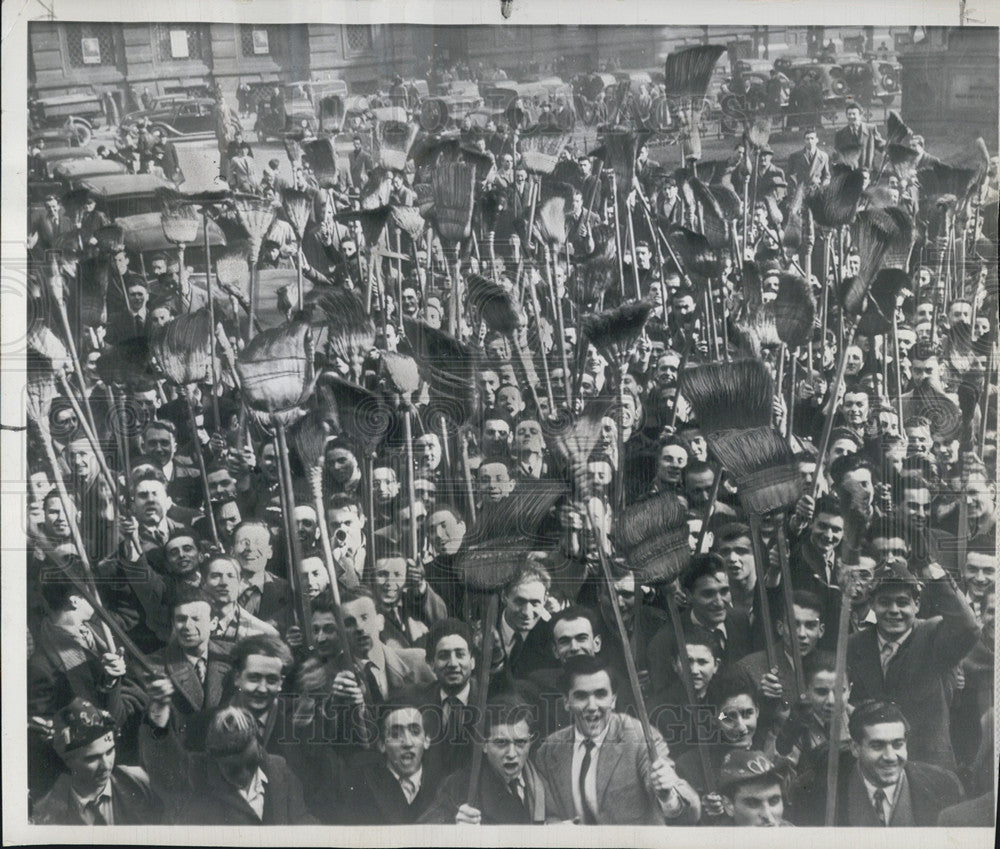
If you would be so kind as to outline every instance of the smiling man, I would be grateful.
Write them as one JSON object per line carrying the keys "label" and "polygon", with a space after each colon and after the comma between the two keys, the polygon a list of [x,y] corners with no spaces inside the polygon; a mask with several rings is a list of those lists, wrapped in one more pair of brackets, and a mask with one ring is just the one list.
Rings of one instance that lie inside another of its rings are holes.
{"label": "smiling man", "polygon": [[560,675],[560,686],[573,724],[549,736],[538,749],[536,766],[546,782],[546,821],[551,822],[577,822],[582,824],[635,825],[693,824],[700,816],[700,804],[696,792],[677,775],[666,745],[657,731],[653,732],[657,755],[652,762],[638,720],[616,711],[616,687],[607,665],[596,657],[578,656],[568,660]]}

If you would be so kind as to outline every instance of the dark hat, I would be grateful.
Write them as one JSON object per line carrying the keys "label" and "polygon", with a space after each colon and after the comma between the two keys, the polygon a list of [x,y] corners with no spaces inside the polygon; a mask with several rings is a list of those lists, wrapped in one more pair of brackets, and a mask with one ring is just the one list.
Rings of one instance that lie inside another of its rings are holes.
{"label": "dark hat", "polygon": [[725,792],[744,782],[771,777],[778,779],[775,767],[771,760],[761,751],[737,749],[726,754],[719,771],[719,789]]}
{"label": "dark hat", "polygon": [[834,427],[831,433],[830,440],[831,445],[838,440],[843,439],[848,439],[852,441],[857,445],[859,450],[862,446],[862,441],[853,430],[845,427]]}
{"label": "dark hat", "polygon": [[759,151],[760,155],[769,155],[774,156],[774,151],[769,146],[765,144],[765,145],[761,147]]}
{"label": "dark hat", "polygon": [[116,730],[116,726],[111,714],[94,706],[91,702],[78,697],[57,713],[54,719],[54,733],[53,746],[58,754],[62,755],[79,748],[86,746],[107,734]]}
{"label": "dark hat", "polygon": [[875,572],[871,589],[869,596],[873,597],[883,588],[891,590],[903,589],[918,598],[920,590],[920,584],[903,562],[894,560],[889,563],[878,567]]}

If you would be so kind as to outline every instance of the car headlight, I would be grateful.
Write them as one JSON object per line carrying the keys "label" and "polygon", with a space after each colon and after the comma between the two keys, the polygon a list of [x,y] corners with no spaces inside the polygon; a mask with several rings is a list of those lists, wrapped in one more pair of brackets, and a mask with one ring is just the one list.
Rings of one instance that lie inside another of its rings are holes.
{"label": "car headlight", "polygon": [[891,91],[896,89],[898,84],[894,75],[890,73],[887,73],[882,76],[882,84],[885,89]]}

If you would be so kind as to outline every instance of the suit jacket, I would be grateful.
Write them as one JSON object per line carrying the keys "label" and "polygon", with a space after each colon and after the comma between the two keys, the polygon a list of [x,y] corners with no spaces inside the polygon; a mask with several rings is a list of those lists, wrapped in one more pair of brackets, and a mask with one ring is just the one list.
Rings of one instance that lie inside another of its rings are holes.
{"label": "suit jacket", "polygon": [[[508,825],[545,824],[545,797],[544,784],[529,760],[521,774],[526,787],[526,802],[522,801],[508,789],[505,779],[497,774],[489,765],[484,763],[481,771],[478,793],[474,806],[481,812],[483,825]],[[470,773],[469,768],[452,773],[442,784],[433,802],[419,820],[420,824],[453,824],[459,807],[467,802]]]}
{"label": "suit jacket", "polygon": [[949,695],[946,688],[946,679],[950,672],[975,645],[979,631],[974,615],[966,600],[957,593],[949,578],[927,581],[925,593],[943,615],[927,620],[917,620],[910,635],[889,662],[883,675],[876,628],[859,631],[848,639],[848,667],[852,683],[851,702],[858,704],[867,699],[889,700],[897,703],[909,721],[908,750],[911,758],[954,771],[955,761],[949,734]]}
{"label": "suit jacket", "polygon": [[996,822],[996,801],[992,790],[982,795],[970,800],[953,805],[941,811],[938,816],[937,825],[941,827],[994,827]]}
{"label": "suit jacket", "polygon": [[[149,779],[144,770],[138,767],[118,765],[113,770],[111,776],[111,790],[114,825],[156,825],[162,821],[163,807],[159,797],[152,792]],[[31,819],[35,824],[50,825],[85,825],[72,796],[69,773],[63,773],[46,796],[41,799],[34,808]]]}
{"label": "suit jacket", "polygon": [[[667,822],[658,800],[648,786],[651,763],[639,721],[614,712],[605,742],[598,753],[596,783],[598,806],[596,814],[599,825],[662,825]],[[550,823],[571,820],[576,817],[572,785],[572,768],[574,741],[574,727],[570,726],[551,735],[542,743],[536,754],[536,766],[545,783],[546,818]],[[688,805],[673,822],[691,824],[698,820],[700,806],[697,793],[684,781],[679,790]],[[655,730],[658,758],[669,759],[667,746]]]}
{"label": "suit jacket", "polygon": [[818,148],[810,162],[805,150],[797,150],[789,156],[787,167],[787,173],[790,191],[794,192],[799,185],[808,187],[825,185],[831,178],[829,163],[829,155]]}
{"label": "suit jacket", "polygon": [[837,131],[835,135],[835,148],[842,162],[858,168],[874,168],[876,163],[876,150],[882,147],[883,142],[876,128],[870,125],[862,124],[859,137],[856,137],[849,127],[845,127]]}
{"label": "suit jacket", "polygon": [[[957,777],[949,771],[921,762],[909,761],[904,768],[909,799],[909,812],[902,812],[898,802],[889,826],[902,825],[902,821],[910,820],[909,825],[919,827],[937,826],[940,812],[962,799],[962,789]],[[854,759],[848,753],[841,756],[839,773],[835,825],[842,827],[880,827]],[[825,770],[822,776],[804,791],[796,807],[795,824],[801,826],[824,826],[826,793]]]}
{"label": "suit jacket", "polygon": [[265,578],[260,596],[253,594],[254,600],[249,606],[241,604],[246,610],[265,622],[283,622],[293,602],[292,592],[289,582],[285,579],[274,575],[269,572],[265,572]]}
{"label": "suit jacket", "polygon": [[228,662],[210,649],[206,669],[204,685],[199,679],[194,666],[176,643],[170,642],[161,653],[150,657],[153,662],[162,667],[164,675],[175,685],[171,705],[173,718],[181,721],[192,714],[204,710],[212,710],[227,700],[231,693],[230,675],[233,668]]}
{"label": "suit jacket", "polygon": [[406,825],[416,823],[430,806],[439,787],[442,776],[432,764],[424,763],[420,789],[412,803],[408,803],[397,779],[381,759],[363,764],[342,772],[340,785],[337,789],[336,798],[339,802],[339,814],[337,821],[344,825]]}
{"label": "suit jacket", "polygon": [[557,664],[555,659],[550,649],[552,628],[550,621],[539,620],[527,635],[519,651],[512,657],[508,657],[505,665],[515,679],[527,678],[535,669],[554,668]]}

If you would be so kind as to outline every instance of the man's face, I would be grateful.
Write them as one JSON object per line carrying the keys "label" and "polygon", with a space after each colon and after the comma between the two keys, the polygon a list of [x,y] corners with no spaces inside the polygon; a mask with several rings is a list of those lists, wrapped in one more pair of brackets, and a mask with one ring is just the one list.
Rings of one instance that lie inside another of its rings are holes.
{"label": "man's face", "polygon": [[436,470],[441,463],[442,455],[442,451],[440,442],[435,434],[425,434],[417,439],[415,446],[418,457],[423,467],[430,470]]}
{"label": "man's face", "polygon": [[238,671],[235,680],[235,686],[241,697],[244,706],[254,713],[264,712],[272,706],[281,690],[284,679],[281,659],[259,654],[249,654],[246,659],[242,669]]}
{"label": "man's face", "polygon": [[384,732],[378,743],[378,748],[385,756],[389,766],[398,774],[405,777],[415,774],[421,767],[423,755],[427,748],[428,742],[420,712],[415,708],[407,707],[392,712],[384,721]]}
{"label": "man's face", "polygon": [[167,261],[163,258],[157,258],[152,261],[150,268],[153,275],[158,277],[167,273]]}
{"label": "man's face", "polygon": [[995,493],[994,487],[979,475],[970,475],[965,487],[965,494],[969,517],[972,521],[980,522],[986,520],[993,514]]}
{"label": "man's face", "polygon": [[[805,696],[813,715],[825,726],[829,726],[835,713],[836,699],[836,691],[835,687],[836,677],[835,672],[823,670],[815,673],[807,684]],[[842,684],[843,703],[847,704],[850,693],[850,688],[846,680]]]}
{"label": "man's face", "polygon": [[299,568],[299,575],[303,593],[310,599],[314,599],[329,587],[329,574],[322,559],[318,557],[304,557],[301,562]]}
{"label": "man's face", "polygon": [[337,536],[338,532],[342,532],[344,539],[343,547],[350,553],[355,553],[360,549],[362,541],[362,531],[365,523],[354,507],[346,506],[341,508],[331,508],[327,513],[328,524],[331,534]]}
{"label": "man's face", "polygon": [[460,634],[450,634],[440,639],[434,651],[431,667],[441,687],[448,692],[456,693],[461,691],[469,681],[475,666],[475,659],[466,640]]}
{"label": "man's face", "polygon": [[[823,635],[824,629],[819,612],[814,610],[797,605],[793,605],[795,622],[795,636],[799,649],[800,656],[804,657],[810,654],[815,648],[819,640]],[[783,636],[787,644],[787,633],[783,621],[779,621]]]}
{"label": "man's face", "polygon": [[909,548],[905,540],[899,537],[893,537],[875,536],[872,541],[872,546],[880,563],[886,563],[891,560],[907,562],[909,554]]}
{"label": "man's face", "polygon": [[996,558],[980,552],[970,552],[967,556],[964,572],[970,595],[978,598],[984,596],[995,587],[996,571]]}
{"label": "man's face", "polygon": [[213,501],[221,500],[225,498],[233,498],[236,494],[236,480],[231,474],[228,469],[221,469],[208,474],[208,480],[210,496]]}
{"label": "man's face", "polygon": [[479,489],[482,498],[493,503],[497,503],[510,495],[515,483],[511,480],[506,465],[499,463],[487,463],[480,466],[478,475]]}
{"label": "man's face", "polygon": [[890,410],[880,410],[878,414],[878,423],[880,436],[899,436],[899,423],[897,414]]}
{"label": "man's face", "polygon": [[97,457],[86,440],[74,440],[68,447],[68,460],[75,476],[81,481],[88,481],[93,479],[98,471]]}
{"label": "man's face", "polygon": [[345,484],[352,479],[357,469],[357,461],[353,454],[350,450],[340,447],[327,448],[325,461],[325,465],[334,480],[340,484]]}
{"label": "man's face", "polygon": [[375,584],[375,590],[382,604],[388,607],[394,606],[401,598],[406,578],[406,561],[402,558],[384,558],[377,561],[374,574]]}
{"label": "man's face", "polygon": [[174,609],[172,624],[172,633],[177,643],[181,648],[190,653],[204,648],[208,643],[211,630],[212,611],[210,605],[205,601],[195,601],[188,604],[180,605]]}
{"label": "man's face", "polygon": [[930,516],[931,495],[929,490],[925,488],[903,490],[902,511],[905,518],[911,523],[914,528],[921,529],[926,526]]}
{"label": "man's face", "polygon": [[456,553],[460,547],[466,530],[464,522],[457,518],[448,510],[440,510],[431,514],[429,520],[429,532],[436,552],[450,554]]}
{"label": "man's face", "polygon": [[977,316],[974,326],[974,330],[973,335],[975,339],[979,339],[988,335],[990,331],[990,322],[988,317],[982,316]]}
{"label": "man's face", "polygon": [[238,505],[235,501],[230,500],[221,505],[216,513],[216,522],[221,533],[230,538],[235,529],[242,520]]}
{"label": "man's face", "polygon": [[396,477],[395,471],[387,466],[374,469],[373,478],[374,497],[377,504],[384,505],[391,503],[396,497],[401,489]]}
{"label": "man's face", "polygon": [[483,428],[483,438],[484,448],[496,451],[503,451],[509,446],[511,438],[511,431],[509,426],[505,421],[498,419],[490,419],[485,422]]}
{"label": "man's face", "polygon": [[853,128],[856,128],[860,126],[861,120],[860,110],[856,108],[851,108],[846,110],[846,116],[848,125]]}
{"label": "man's face", "polygon": [[946,466],[950,466],[957,462],[959,453],[959,442],[957,439],[951,440],[939,436],[933,440],[933,451],[939,462]]}
{"label": "man's face", "polygon": [[907,759],[906,727],[900,722],[887,722],[869,726],[863,729],[863,740],[859,743],[852,740],[850,745],[851,751],[857,761],[862,774],[870,783],[878,787],[894,786],[901,778]]}
{"label": "man's face", "polygon": [[197,569],[200,564],[200,552],[193,538],[185,536],[179,536],[168,541],[165,547],[165,555],[168,566],[173,575],[188,575]]}
{"label": "man's face", "polygon": [[827,555],[833,551],[842,540],[844,532],[844,520],[839,514],[827,513],[820,513],[814,518],[810,530],[810,537],[816,549],[823,555]]}
{"label": "man's face", "polygon": [[240,578],[239,570],[236,565],[227,559],[216,559],[207,566],[204,578],[204,588],[213,598],[218,605],[225,605],[236,602],[239,594]]}
{"label": "man's face", "polygon": [[972,314],[972,309],[971,304],[959,301],[952,304],[949,310],[948,316],[951,326],[961,323],[971,326]]}
{"label": "man's face", "polygon": [[419,308],[419,299],[415,290],[408,287],[403,290],[402,301],[403,311],[406,316],[415,316]]}
{"label": "man's face", "polygon": [[656,362],[656,382],[662,386],[674,384],[677,380],[679,367],[679,359],[671,353],[663,356]]}
{"label": "man's face", "polygon": [[233,552],[239,560],[243,570],[252,573],[258,573],[264,570],[273,553],[270,531],[265,527],[258,525],[247,525],[237,530],[234,536],[233,545]]}
{"label": "man's face", "polygon": [[152,428],[146,431],[143,441],[143,453],[149,460],[161,469],[169,463],[174,455],[176,448],[174,436],[168,431]]}
{"label": "man's face", "polygon": [[102,737],[84,746],[67,753],[64,758],[68,770],[76,787],[96,790],[103,787],[110,779],[115,763],[116,752],[114,734],[110,731]]}
{"label": "man's face", "polygon": [[266,444],[261,453],[261,467],[267,480],[274,482],[278,479],[278,466],[276,450],[271,444]]}
{"label": "man's face", "polygon": [[864,357],[863,352],[860,347],[851,345],[846,352],[846,373],[850,376],[856,375],[860,372],[863,365]]}
{"label": "man's face", "polygon": [[517,425],[515,432],[515,442],[516,446],[519,450],[535,452],[541,452],[544,447],[544,442],[540,424],[534,420],[524,420]]}
{"label": "man's face", "polygon": [[604,670],[590,675],[576,675],[565,698],[566,706],[574,721],[575,728],[586,738],[593,738],[599,736],[607,726],[616,705],[616,696],[612,688],[610,676]]}
{"label": "man's face", "polygon": [[666,445],[661,449],[658,466],[657,475],[661,482],[674,485],[680,482],[684,468],[686,467],[688,458],[687,453],[683,448],[677,445]]}
{"label": "man's face", "polygon": [[883,636],[889,639],[895,639],[911,629],[917,613],[917,602],[913,595],[907,590],[889,585],[877,590],[872,600],[872,609],[875,615],[878,629]]}
{"label": "man's face", "polygon": [[939,365],[936,355],[927,359],[912,359],[911,372],[914,385],[920,385],[937,380],[938,370]]}
{"label": "man's face", "polygon": [[706,506],[711,498],[715,475],[713,471],[708,470],[694,474],[685,475],[685,492],[690,507]]}
{"label": "man's face", "polygon": [[508,782],[520,777],[529,756],[532,737],[527,721],[522,719],[515,723],[495,725],[491,730],[484,746],[485,757],[495,773]]}
{"label": "man's face", "polygon": [[750,781],[740,784],[732,793],[733,797],[730,801],[731,817],[735,826],[765,827],[777,827],[783,819],[784,811],[781,783],[774,778],[762,781]]}
{"label": "man's face", "polygon": [[336,617],[332,612],[324,611],[314,611],[311,619],[314,643],[318,656],[322,658],[328,658],[334,655],[339,647],[339,643]]}
{"label": "man's face", "polygon": [[46,199],[45,204],[47,210],[49,214],[55,216],[59,211],[59,203],[58,199],[51,197]]}
{"label": "man's face", "polygon": [[497,394],[496,402],[500,409],[504,411],[511,419],[515,419],[524,407],[523,401],[519,389],[515,386],[503,386]]}
{"label": "man's face", "polygon": [[718,669],[718,660],[707,646],[696,644],[686,644],[686,650],[687,660],[689,665],[691,681],[696,692],[703,693]]}
{"label": "man's face", "polygon": [[699,621],[705,625],[713,626],[724,623],[731,601],[729,581],[726,572],[720,572],[700,577],[691,589],[690,595],[692,610]]}
{"label": "man's face", "polygon": [[157,307],[150,312],[150,321],[153,327],[158,328],[169,323],[174,319],[169,307]]}
{"label": "man's face", "polygon": [[[869,402],[867,394],[862,392],[849,392],[845,394],[842,407],[845,420],[853,427],[862,427],[867,422],[869,411]],[[850,357],[850,348],[848,354]]]}
{"label": "man's face", "polygon": [[818,138],[815,132],[805,133],[804,140],[806,149],[811,152],[816,150],[818,145]]}
{"label": "man's face", "polygon": [[752,546],[749,537],[737,537],[721,543],[716,551],[725,561],[730,584],[746,585],[754,574],[755,564]]}
{"label": "man's face", "polygon": [[850,497],[853,504],[864,512],[871,508],[874,495],[874,486],[870,469],[860,468],[845,475],[842,484],[844,490]]}
{"label": "man's face", "polygon": [[144,480],[135,485],[133,499],[133,507],[134,513],[144,525],[158,525],[164,518],[167,508],[167,495],[164,485],[158,481],[152,480]]}
{"label": "man's face", "polygon": [[594,635],[590,621],[586,618],[561,620],[553,626],[553,644],[555,656],[560,663],[564,663],[569,657],[581,655],[595,656],[600,650],[602,637]]}
{"label": "man's face", "polygon": [[930,429],[924,426],[906,427],[905,429],[908,453],[912,456],[929,457],[933,446],[933,441]]}
{"label": "man's face", "polygon": [[374,600],[366,597],[362,597],[350,602],[344,603],[342,607],[345,627],[352,641],[354,651],[362,657],[367,657],[375,643],[379,641],[379,636],[384,627],[384,617],[377,612]]}
{"label": "man's face", "polygon": [[504,615],[510,627],[523,634],[528,632],[534,627],[541,617],[547,595],[547,589],[542,582],[534,580],[526,580],[511,588],[505,595],[505,606]]}
{"label": "man's face", "polygon": [[139,313],[146,306],[149,296],[148,290],[143,286],[136,285],[128,288],[127,293],[129,308],[134,313]]}

